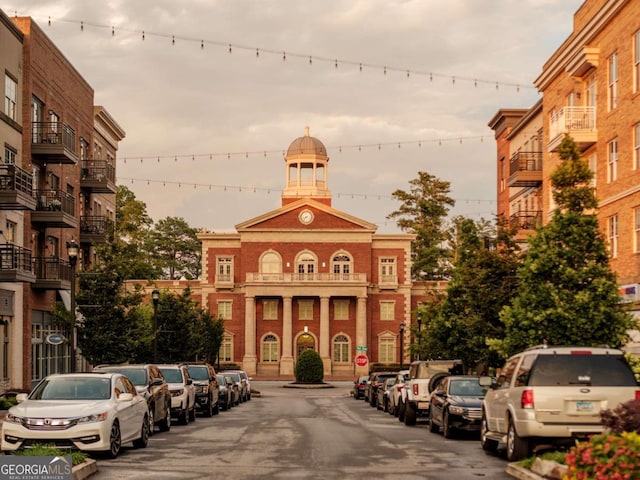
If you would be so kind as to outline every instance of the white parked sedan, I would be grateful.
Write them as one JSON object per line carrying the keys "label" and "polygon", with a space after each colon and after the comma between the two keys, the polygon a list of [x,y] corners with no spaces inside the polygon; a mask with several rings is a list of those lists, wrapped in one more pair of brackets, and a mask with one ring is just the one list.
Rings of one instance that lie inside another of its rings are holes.
{"label": "white parked sedan", "polygon": [[113,458],[117,456],[123,444],[130,442],[137,448],[147,447],[149,435],[148,410],[146,400],[138,394],[134,386],[126,376],[116,373],[80,373],[76,374],[54,374],[43,379],[29,395],[21,394],[17,396],[18,404],[10,408],[2,425],[1,451],[9,451],[30,447],[37,443],[53,444],[61,448],[75,448],[87,452],[101,452]]}

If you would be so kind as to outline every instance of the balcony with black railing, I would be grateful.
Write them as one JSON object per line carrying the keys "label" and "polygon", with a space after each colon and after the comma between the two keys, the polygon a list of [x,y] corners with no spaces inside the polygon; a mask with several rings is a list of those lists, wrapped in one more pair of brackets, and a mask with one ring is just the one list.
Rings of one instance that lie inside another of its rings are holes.
{"label": "balcony with black railing", "polygon": [[5,164],[7,165],[0,165],[0,210],[35,210],[36,206],[36,201],[33,191],[33,175],[30,173],[15,165]]}
{"label": "balcony with black railing", "polygon": [[108,229],[112,223],[106,216],[80,216],[80,244],[86,244],[105,243],[107,237]]}
{"label": "balcony with black railing", "polygon": [[534,232],[536,228],[542,225],[542,211],[521,211],[511,215],[509,218],[509,224],[511,228],[515,229],[516,233],[516,240],[521,240],[526,239],[526,237]]}
{"label": "balcony with black railing", "polygon": [[32,122],[32,138],[31,153],[33,157],[48,163],[77,164],[79,159],[76,148],[76,135],[74,129],[68,125],[59,121],[57,122]]}
{"label": "balcony with black railing", "polygon": [[0,244],[0,282],[26,282],[31,283],[35,282],[36,277],[33,271],[32,252],[28,249],[22,247],[11,243]]}
{"label": "balcony with black railing", "polygon": [[507,182],[507,187],[534,187],[542,184],[542,176],[543,152],[517,152],[510,158],[510,166],[509,175]]}
{"label": "balcony with black railing", "polygon": [[32,223],[41,224],[46,227],[73,228],[77,228],[78,224],[78,220],[75,214],[75,200],[73,196],[61,190],[35,190],[34,194],[37,200],[36,211],[32,212],[31,217]]}
{"label": "balcony with black railing", "polygon": [[115,174],[115,167],[110,163],[105,160],[83,160],[81,170],[81,188],[96,193],[116,193]]}
{"label": "balcony with black railing", "polygon": [[34,260],[35,283],[31,287],[35,289],[58,290],[69,290],[71,287],[71,281],[72,269],[68,261],[54,256],[49,257],[36,257]]}

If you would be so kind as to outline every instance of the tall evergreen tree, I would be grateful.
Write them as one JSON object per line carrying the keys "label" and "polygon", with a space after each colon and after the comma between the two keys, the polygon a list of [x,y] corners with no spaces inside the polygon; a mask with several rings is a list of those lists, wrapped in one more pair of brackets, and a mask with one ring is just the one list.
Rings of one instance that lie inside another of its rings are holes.
{"label": "tall evergreen tree", "polygon": [[550,177],[553,194],[557,207],[550,222],[539,229],[530,240],[524,263],[518,271],[519,288],[512,305],[504,308],[500,314],[506,330],[506,339],[493,342],[492,346],[499,349],[504,356],[537,344],[602,345],[620,346],[627,337],[627,331],[633,324],[631,317],[624,311],[620,302],[615,274],[610,268],[606,243],[599,228],[595,212],[597,201],[590,183],[593,174],[571,138],[566,136],[559,148],[560,164]]}
{"label": "tall evergreen tree", "polygon": [[387,216],[388,219],[396,218],[397,225],[404,232],[414,233],[416,237],[412,246],[412,276],[418,280],[436,280],[446,277],[450,269],[450,251],[446,245],[445,220],[449,210],[456,202],[449,196],[450,188],[450,182],[440,180],[436,177],[425,172],[418,172],[418,178],[410,181],[410,191],[396,190],[392,194],[401,204],[400,208]]}
{"label": "tall evergreen tree", "polygon": [[197,238],[197,228],[191,228],[183,218],[175,217],[167,217],[156,223],[149,233],[148,240],[148,248],[151,252],[156,263],[162,272],[162,278],[176,280],[183,277],[189,280],[196,279],[200,276],[201,266],[201,243]]}
{"label": "tall evergreen tree", "polygon": [[497,366],[503,361],[497,353],[487,348],[486,342],[488,338],[503,337],[504,327],[499,317],[500,310],[510,299],[515,290],[516,272],[519,263],[516,247],[508,233],[500,226],[498,233],[490,231],[488,223],[459,217],[454,219],[455,255],[456,259],[445,297],[440,304],[435,316],[430,317],[423,313],[423,318],[429,319],[422,336],[426,358],[461,359],[467,367],[473,368],[479,365],[490,366]]}

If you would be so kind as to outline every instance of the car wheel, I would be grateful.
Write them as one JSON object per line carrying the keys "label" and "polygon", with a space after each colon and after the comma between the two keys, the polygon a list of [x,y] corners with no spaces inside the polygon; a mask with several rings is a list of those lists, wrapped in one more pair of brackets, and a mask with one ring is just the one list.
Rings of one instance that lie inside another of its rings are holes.
{"label": "car wheel", "polygon": [[189,412],[189,419],[192,423],[193,422],[196,420],[196,409],[195,400],[194,403],[190,411]]}
{"label": "car wheel", "polygon": [[448,412],[445,411],[443,417],[442,425],[443,429],[443,434],[445,438],[449,439],[453,438],[453,429],[451,425],[450,426],[450,421]]}
{"label": "car wheel", "polygon": [[204,411],[204,415],[207,417],[212,417],[213,415],[213,410],[212,401],[210,397],[209,396],[207,403],[208,404],[206,410]]}
{"label": "car wheel", "polygon": [[145,416],[142,424],[140,437],[134,440],[132,445],[136,448],[144,448],[148,445],[149,433],[149,420],[148,416]]}
{"label": "car wheel", "polygon": [[512,419],[510,417],[509,422],[507,436],[507,460],[511,462],[522,460],[528,456],[529,452],[529,441],[518,436]]}
{"label": "car wheel", "polygon": [[213,408],[213,415],[218,415],[220,410],[219,405],[219,399],[217,399],[217,400],[214,407]]}
{"label": "car wheel", "polygon": [[106,452],[108,457],[113,459],[117,457],[120,451],[121,447],[121,434],[119,424],[117,420],[114,420],[114,424],[113,422],[110,433],[110,441],[109,439],[110,446],[109,450]]}
{"label": "car wheel", "polygon": [[434,422],[434,420],[431,409],[430,408],[428,418],[429,424],[429,428],[430,432],[434,433],[438,433],[440,429],[438,425]]}
{"label": "car wheel", "polygon": [[165,432],[166,432],[170,431],[171,427],[171,416],[170,407],[166,406],[165,409],[166,410],[165,417],[162,421],[159,422],[159,427],[160,431]]}
{"label": "car wheel", "polygon": [[488,427],[488,423],[485,415],[483,411],[481,423],[480,439],[481,441],[481,446],[484,451],[494,453],[497,451],[499,443],[495,440],[488,438],[487,435],[489,431]]}
{"label": "car wheel", "polygon": [[406,403],[401,401],[399,405],[399,407],[398,418],[400,422],[404,422],[406,410],[405,404]]}
{"label": "car wheel", "polygon": [[395,406],[390,404],[392,403],[388,401],[387,410],[390,416],[394,416]]}
{"label": "car wheel", "polygon": [[371,396],[370,401],[370,403],[369,401],[371,407],[376,407],[377,405],[377,397],[375,396]]}
{"label": "car wheel", "polygon": [[186,425],[188,425],[189,421],[189,413],[188,406],[186,406],[183,410],[180,415],[180,420],[181,424]]}
{"label": "car wheel", "polygon": [[417,408],[413,407],[410,403],[406,405],[405,410],[405,414],[404,421],[405,425],[409,426],[413,426],[416,425],[417,415],[416,409]]}
{"label": "car wheel", "polygon": [[149,436],[153,435],[155,431],[155,413],[154,411],[155,409],[153,405],[149,408],[148,414],[149,418]]}

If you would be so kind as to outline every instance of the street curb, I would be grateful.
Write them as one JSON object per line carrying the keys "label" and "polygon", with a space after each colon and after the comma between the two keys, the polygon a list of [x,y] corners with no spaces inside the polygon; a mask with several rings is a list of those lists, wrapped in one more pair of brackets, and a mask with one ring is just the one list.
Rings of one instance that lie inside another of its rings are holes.
{"label": "street curb", "polygon": [[77,465],[72,468],[73,480],[83,480],[87,478],[96,473],[98,469],[96,460],[91,459],[87,459],[82,463]]}
{"label": "street curb", "polygon": [[524,480],[544,480],[544,477],[537,474],[528,469],[521,467],[514,463],[509,463],[505,471],[509,475],[517,479]]}

